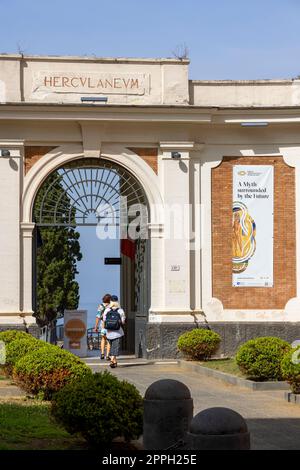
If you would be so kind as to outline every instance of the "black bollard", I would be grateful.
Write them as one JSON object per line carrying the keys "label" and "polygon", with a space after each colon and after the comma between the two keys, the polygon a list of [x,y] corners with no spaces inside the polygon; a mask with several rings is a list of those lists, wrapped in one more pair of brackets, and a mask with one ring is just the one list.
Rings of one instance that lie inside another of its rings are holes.
{"label": "black bollard", "polygon": [[191,422],[190,428],[186,435],[186,449],[193,450],[250,450],[250,434],[248,431],[247,425],[243,417],[238,413],[228,408],[219,407],[215,407],[204,410],[196,415]]}
{"label": "black bollard", "polygon": [[188,387],[179,381],[170,379],[165,379],[157,381],[150,385],[146,391],[144,399],[144,419],[143,440],[144,448],[148,450],[157,450],[166,449],[171,446],[176,444],[183,439],[190,425],[193,414],[193,401]]}

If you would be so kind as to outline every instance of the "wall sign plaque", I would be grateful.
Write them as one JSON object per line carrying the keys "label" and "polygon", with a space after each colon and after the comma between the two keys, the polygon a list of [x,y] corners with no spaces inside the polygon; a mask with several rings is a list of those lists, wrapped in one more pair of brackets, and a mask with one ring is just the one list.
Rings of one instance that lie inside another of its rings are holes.
{"label": "wall sign plaque", "polygon": [[122,263],[122,259],[119,257],[108,257],[104,258],[104,264],[107,265],[121,265]]}
{"label": "wall sign plaque", "polygon": [[33,78],[33,92],[52,93],[105,94],[143,95],[149,92],[149,74],[135,73],[103,73],[87,72],[85,73],[41,71]]}

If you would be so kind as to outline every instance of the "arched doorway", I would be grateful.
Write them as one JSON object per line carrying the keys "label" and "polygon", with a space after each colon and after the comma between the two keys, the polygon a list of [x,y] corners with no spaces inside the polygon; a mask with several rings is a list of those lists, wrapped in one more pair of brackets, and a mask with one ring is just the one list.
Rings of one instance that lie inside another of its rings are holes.
{"label": "arched doorway", "polygon": [[128,353],[137,353],[135,326],[136,316],[146,316],[150,305],[150,253],[147,228],[149,211],[147,198],[142,186],[134,175],[118,163],[98,158],[77,158],[66,163],[53,170],[44,180],[36,194],[33,206],[33,220],[35,224],[35,231],[33,265],[33,303],[35,312],[39,307],[37,300],[37,291],[36,287],[39,279],[39,272],[36,265],[39,244],[43,243],[43,233],[61,233],[63,238],[76,239],[73,234],[85,227],[93,227],[98,238],[116,237],[120,246],[120,300],[127,314],[126,333],[123,344],[123,350]]}

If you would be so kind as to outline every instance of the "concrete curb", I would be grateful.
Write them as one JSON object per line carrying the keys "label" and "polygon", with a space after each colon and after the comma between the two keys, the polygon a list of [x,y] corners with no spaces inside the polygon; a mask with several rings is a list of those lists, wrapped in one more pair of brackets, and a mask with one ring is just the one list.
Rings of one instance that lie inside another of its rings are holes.
{"label": "concrete curb", "polygon": [[[118,368],[129,367],[145,366],[152,365],[178,365],[178,361],[177,360],[171,361],[173,360],[163,360],[159,361],[155,360],[147,360],[149,361],[131,362],[126,362],[118,361]],[[89,362],[85,361],[85,364],[91,367],[109,367],[109,362],[97,362],[99,363],[93,362]]]}
{"label": "concrete curb", "polygon": [[285,382],[279,381],[275,382],[255,382],[250,380],[237,377],[233,375],[222,372],[197,364],[188,361],[180,360],[178,365],[183,369],[192,371],[204,376],[211,377],[232,385],[247,388],[253,391],[264,391],[285,390],[289,390],[290,388],[289,384]]}
{"label": "concrete curb", "polygon": [[[132,367],[143,366],[152,365],[154,364],[154,360],[153,362],[130,362],[132,363],[126,362],[118,362],[118,368],[127,367]],[[105,363],[85,362],[85,364],[91,367],[97,367],[110,368],[110,364],[109,362]]]}

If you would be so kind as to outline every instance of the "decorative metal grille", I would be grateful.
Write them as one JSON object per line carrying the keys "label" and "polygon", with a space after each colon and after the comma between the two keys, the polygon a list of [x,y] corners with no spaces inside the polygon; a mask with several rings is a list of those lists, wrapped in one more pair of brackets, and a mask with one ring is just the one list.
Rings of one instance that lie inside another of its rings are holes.
{"label": "decorative metal grille", "polygon": [[139,239],[136,241],[135,260],[135,271],[134,282],[135,290],[134,294],[135,298],[135,309],[141,314],[147,310],[148,306],[148,301],[147,296],[145,293],[149,287],[149,282],[147,282],[147,278],[148,274],[147,269],[147,246],[148,240],[144,239]]}
{"label": "decorative metal grille", "polygon": [[143,190],[137,179],[121,166],[101,159],[80,159],[64,166],[52,173],[44,182],[37,195],[34,207],[34,220],[40,226],[59,226],[102,225],[120,225],[120,196],[126,197],[128,208],[134,204],[142,204],[146,207],[146,198]]}

